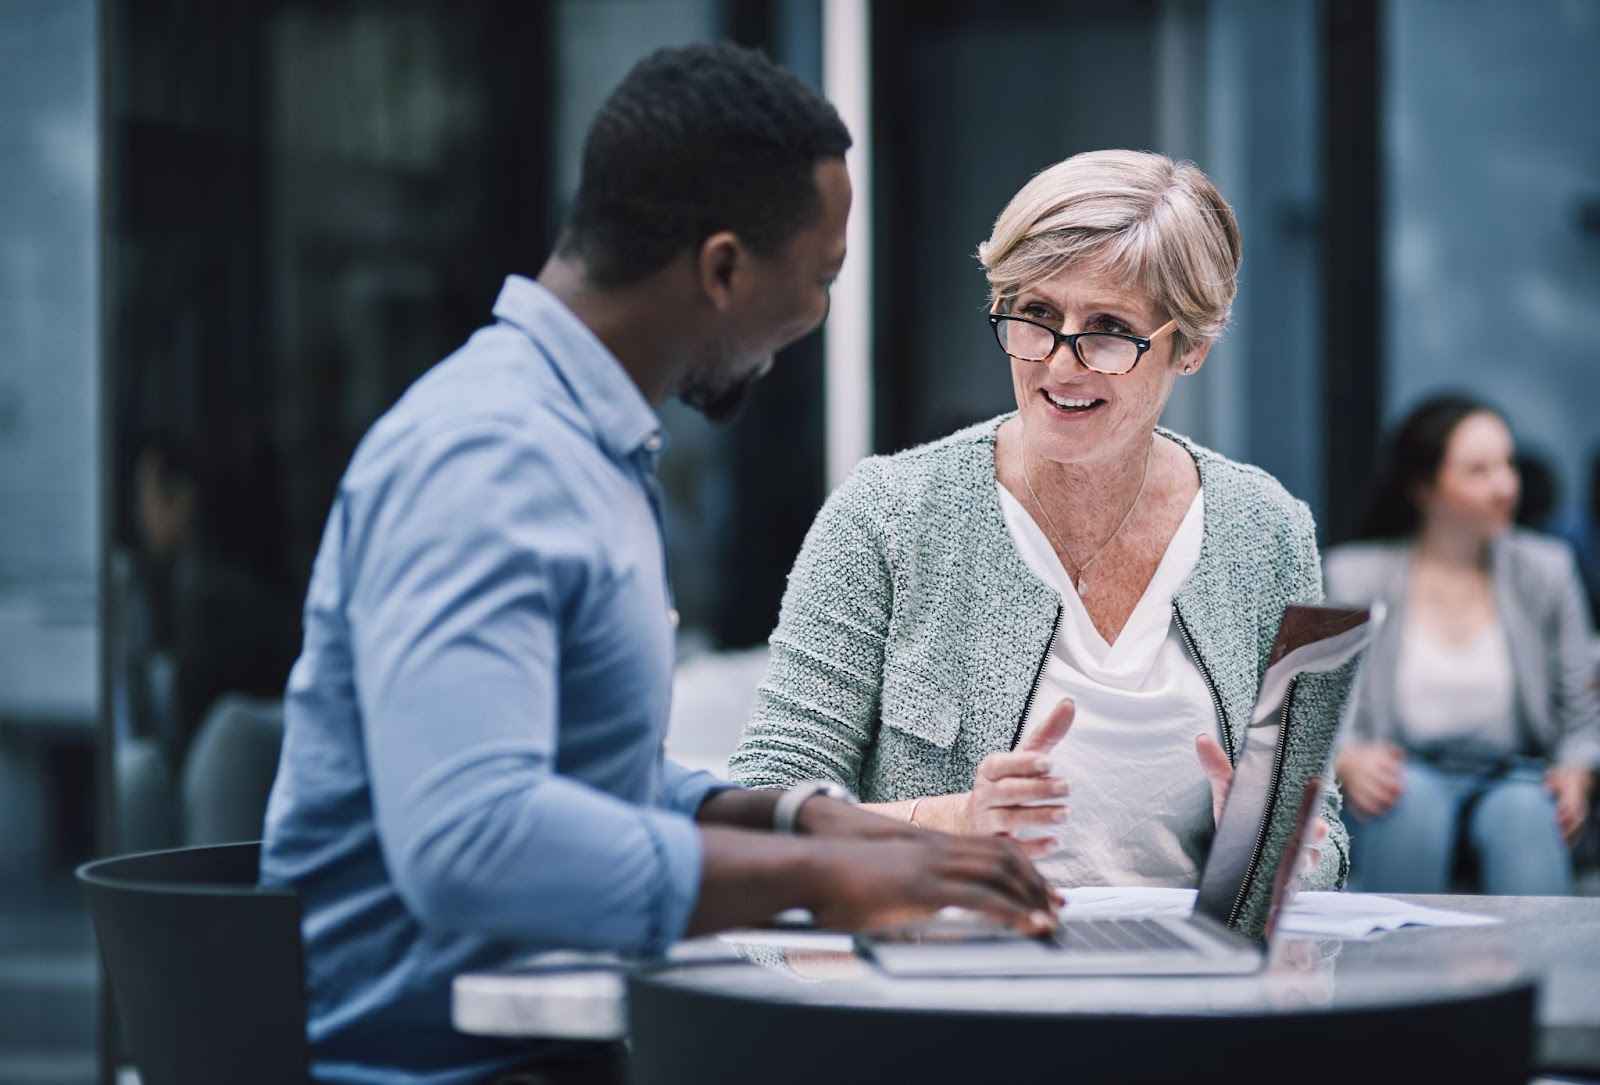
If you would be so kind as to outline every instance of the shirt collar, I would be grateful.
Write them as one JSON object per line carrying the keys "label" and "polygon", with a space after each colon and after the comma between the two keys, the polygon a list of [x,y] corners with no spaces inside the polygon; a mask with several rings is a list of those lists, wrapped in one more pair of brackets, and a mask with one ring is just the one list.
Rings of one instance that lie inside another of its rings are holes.
{"label": "shirt collar", "polygon": [[580,406],[594,424],[600,442],[612,456],[626,459],[642,447],[655,454],[662,446],[661,421],[616,357],[567,306],[545,287],[520,275],[508,276],[493,309],[494,316],[519,328],[549,360],[572,390]]}

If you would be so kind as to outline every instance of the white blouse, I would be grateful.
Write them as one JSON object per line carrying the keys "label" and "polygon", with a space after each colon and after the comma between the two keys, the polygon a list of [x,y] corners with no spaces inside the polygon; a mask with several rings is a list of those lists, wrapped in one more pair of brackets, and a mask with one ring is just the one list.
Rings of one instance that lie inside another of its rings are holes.
{"label": "white blouse", "polygon": [[1504,629],[1497,617],[1466,645],[1456,646],[1442,642],[1416,620],[1408,621],[1403,632],[1397,674],[1397,704],[1407,744],[1421,750],[1442,746],[1489,755],[1513,754],[1518,750],[1514,675]]}
{"label": "white blouse", "polygon": [[1035,575],[1062,595],[1063,616],[1026,721],[1025,733],[1041,723],[1064,695],[1076,702],[1075,723],[1051,755],[1055,772],[1071,784],[1068,819],[1051,831],[1059,846],[1037,864],[1048,879],[1061,886],[1108,885],[1195,886],[1214,830],[1209,786],[1193,746],[1198,733],[1217,735],[1218,722],[1208,688],[1173,622],[1172,600],[1198,561],[1203,534],[1203,492],[1197,494],[1145,591],[1114,644],[1108,644],[1094,626],[1083,603],[1044,532],[1010,492],[998,486],[1005,520],[1019,554]]}

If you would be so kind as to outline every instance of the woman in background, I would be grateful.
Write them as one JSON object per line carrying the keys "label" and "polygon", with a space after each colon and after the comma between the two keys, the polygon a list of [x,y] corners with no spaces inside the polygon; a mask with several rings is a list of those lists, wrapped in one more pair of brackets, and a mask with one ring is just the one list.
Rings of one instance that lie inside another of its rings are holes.
{"label": "woman in background", "polygon": [[1513,894],[1570,894],[1574,878],[1568,847],[1585,820],[1600,752],[1600,710],[1594,689],[1595,655],[1582,587],[1570,549],[1558,540],[1511,528],[1520,490],[1511,431],[1497,411],[1471,399],[1448,395],[1422,403],[1397,431],[1361,534],[1366,541],[1334,549],[1325,560],[1329,598],[1353,604],[1384,601],[1390,616],[1370,649],[1347,710],[1347,728],[1335,767],[1351,810],[1353,879],[1369,891],[1443,892],[1449,888],[1458,841],[1475,852],[1485,892]]}

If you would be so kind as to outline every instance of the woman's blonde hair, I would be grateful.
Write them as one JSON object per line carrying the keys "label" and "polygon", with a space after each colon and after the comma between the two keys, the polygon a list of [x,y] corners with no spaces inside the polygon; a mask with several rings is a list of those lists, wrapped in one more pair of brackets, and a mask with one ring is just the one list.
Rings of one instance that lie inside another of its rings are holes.
{"label": "woman's blonde hair", "polygon": [[1178,325],[1174,336],[1176,356],[1217,337],[1226,326],[1236,289],[1242,247],[1235,214],[1206,175],[1191,162],[1175,162],[1161,154],[1124,150],[1104,150],[1078,154],[1040,172],[1018,191],[998,217],[990,237],[977,248],[990,285],[990,310],[1007,307],[1025,287],[1053,276],[1069,265],[1082,264],[1109,274],[1147,294]]}

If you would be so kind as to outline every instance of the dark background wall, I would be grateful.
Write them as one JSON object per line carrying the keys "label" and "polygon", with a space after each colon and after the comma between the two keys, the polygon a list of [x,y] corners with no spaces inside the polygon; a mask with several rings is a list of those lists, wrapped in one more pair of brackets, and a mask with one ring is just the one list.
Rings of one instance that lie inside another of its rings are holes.
{"label": "dark background wall", "polygon": [[1109,146],[1144,147],[1153,143],[1154,3],[1018,3],[960,4],[881,2],[872,5],[874,136],[877,206],[874,289],[876,442],[880,451],[902,448],[1015,406],[1006,364],[984,319],[987,289],[974,253],[1009,198],[1032,174],[1078,151]]}

